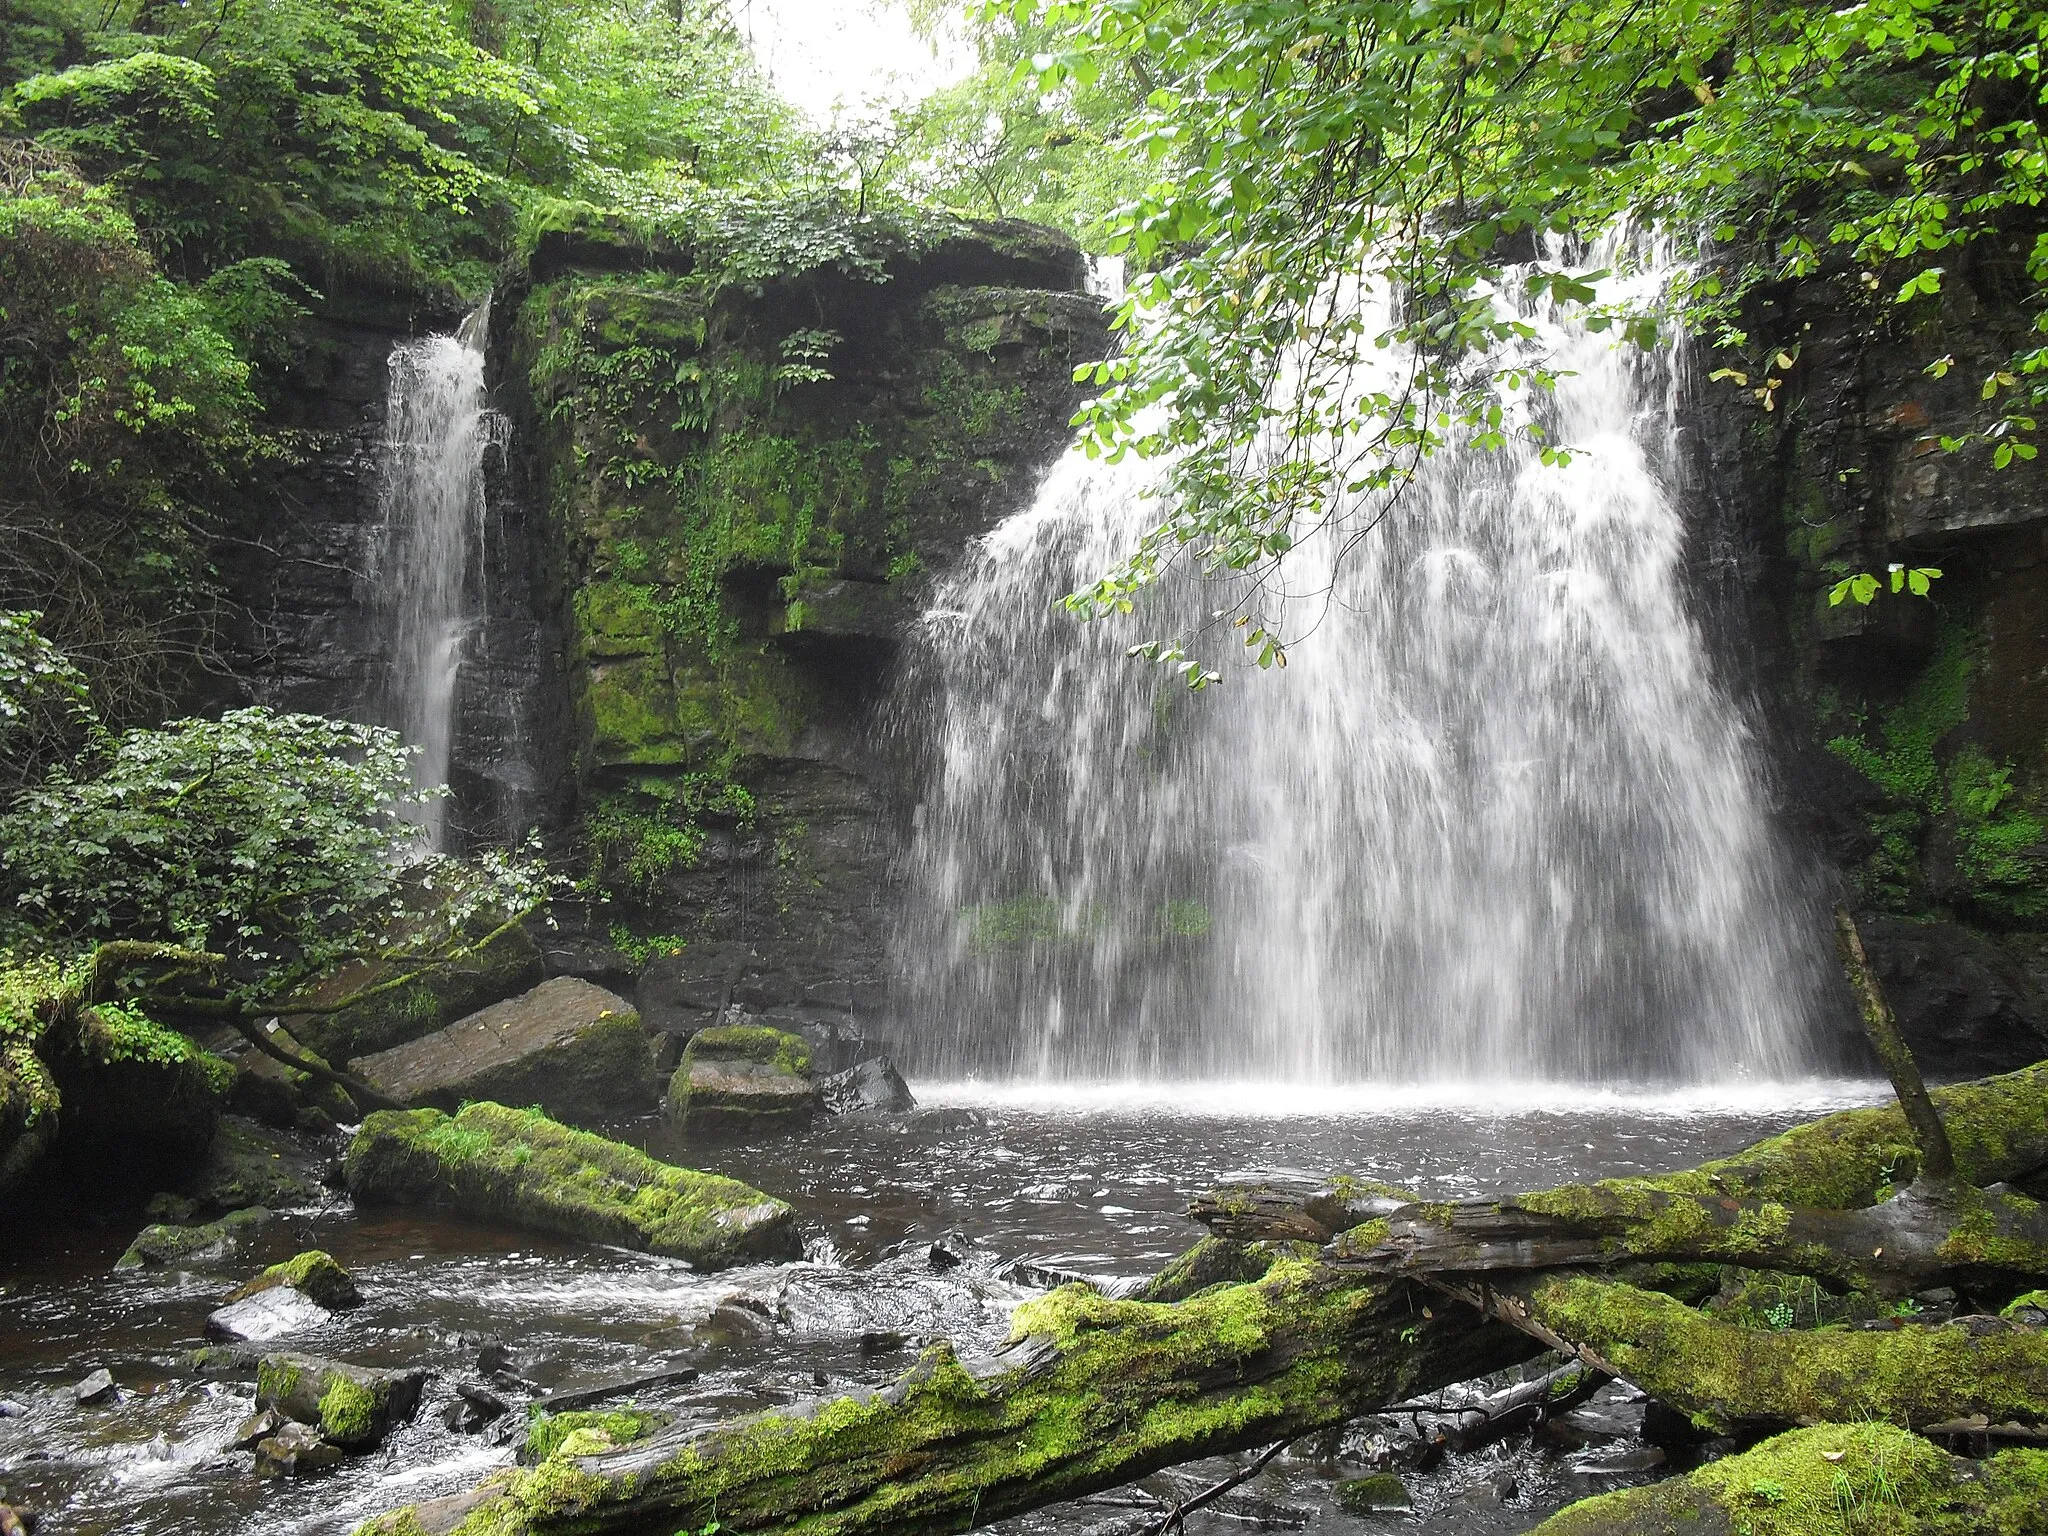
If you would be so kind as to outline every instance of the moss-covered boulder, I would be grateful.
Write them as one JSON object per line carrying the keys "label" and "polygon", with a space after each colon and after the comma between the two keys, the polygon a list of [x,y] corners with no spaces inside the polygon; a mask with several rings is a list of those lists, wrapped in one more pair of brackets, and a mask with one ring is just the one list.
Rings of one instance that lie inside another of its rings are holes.
{"label": "moss-covered boulder", "polygon": [[352,961],[305,989],[295,1002],[331,1011],[288,1014],[282,1021],[296,1038],[329,1062],[346,1060],[418,1038],[498,1001],[535,987],[543,978],[543,960],[533,939],[515,923],[480,934],[470,931],[425,947],[418,960]]}
{"label": "moss-covered boulder", "polygon": [[1731,1531],[1747,1536],[1943,1536],[2037,1536],[2048,1531],[2048,1451],[2010,1450],[1979,1464],[1959,1459],[1915,1435],[1886,1424],[1827,1424],[1779,1435],[1740,1455],[1716,1461],[1684,1477],[1586,1500],[1561,1512],[1537,1528],[1536,1536],[1700,1536]]}
{"label": "moss-covered boulder", "polygon": [[225,1298],[230,1304],[276,1288],[290,1288],[329,1310],[343,1310],[360,1305],[362,1298],[349,1272],[323,1250],[308,1250],[282,1263],[269,1266]]}
{"label": "moss-covered boulder", "polygon": [[358,1201],[432,1204],[537,1230],[684,1259],[710,1270],[746,1260],[793,1259],[802,1253],[793,1211],[787,1204],[734,1180],[664,1164],[620,1143],[560,1125],[539,1112],[479,1102],[452,1117],[430,1109],[379,1112],[367,1118],[350,1148],[343,1167],[348,1188]]}
{"label": "moss-covered boulder", "polygon": [[412,1418],[427,1374],[423,1368],[382,1370],[319,1357],[283,1352],[264,1356],[258,1367],[256,1401],[258,1408],[272,1408],[298,1423],[316,1427],[325,1440],[348,1449],[366,1449],[379,1443],[393,1426]]}
{"label": "moss-covered boulder", "polygon": [[136,1153],[184,1162],[203,1154],[213,1138],[234,1081],[234,1067],[176,1031],[161,1026],[133,1007],[113,1004],[81,1009],[69,1029],[51,1031],[39,1052],[48,1063],[63,1105],[58,1145],[65,1155],[99,1162]]}
{"label": "moss-covered boulder", "polygon": [[822,1106],[808,1044],[801,1036],[762,1026],[729,1026],[703,1030],[692,1037],[668,1088],[665,1112],[688,1136],[712,1139],[738,1139],[753,1135],[779,1133],[806,1127]]}
{"label": "moss-covered boulder", "polygon": [[178,1184],[179,1191],[201,1210],[232,1210],[254,1205],[285,1209],[316,1204],[325,1199],[316,1158],[301,1144],[247,1118],[229,1114],[223,1118],[202,1162]]}
{"label": "moss-covered boulder", "polygon": [[273,1221],[272,1212],[259,1206],[234,1211],[216,1221],[196,1226],[154,1224],[143,1229],[115,1263],[115,1270],[219,1265],[232,1258],[239,1249]]}
{"label": "moss-covered boulder", "polygon": [[523,1465],[537,1464],[560,1452],[572,1455],[634,1443],[673,1421],[670,1415],[653,1411],[629,1408],[612,1410],[575,1410],[556,1413],[535,1409],[516,1459]]}
{"label": "moss-covered boulder", "polygon": [[515,998],[502,1001],[421,1038],[357,1060],[353,1071],[392,1100],[409,1106],[454,1109],[464,1102],[483,1100],[541,1107],[557,1119],[589,1125],[644,1112],[653,1106],[656,1085],[651,1049],[634,1006],[610,991],[575,977],[556,977]]}

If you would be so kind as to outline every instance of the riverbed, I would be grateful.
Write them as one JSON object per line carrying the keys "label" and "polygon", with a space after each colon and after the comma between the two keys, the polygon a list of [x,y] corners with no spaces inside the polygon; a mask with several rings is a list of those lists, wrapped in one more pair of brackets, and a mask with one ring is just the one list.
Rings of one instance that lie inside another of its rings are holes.
{"label": "riverbed", "polygon": [[[893,1379],[931,1338],[985,1351],[1004,1339],[1013,1307],[1065,1277],[1124,1287],[1153,1272],[1201,1235],[1184,1216],[1188,1197],[1226,1178],[1347,1171],[1448,1198],[1691,1165],[1828,1110],[1878,1100],[1871,1083],[1815,1081],[1696,1093],[1594,1094],[1527,1083],[1439,1090],[1304,1090],[1260,1084],[1130,1089],[918,1084],[921,1109],[905,1117],[833,1119],[809,1134],[753,1146],[681,1147],[658,1120],[612,1128],[661,1157],[738,1176],[796,1205],[807,1237],[805,1261],[699,1275],[680,1263],[408,1211],[356,1211],[343,1199],[289,1212],[232,1264],[206,1273],[111,1272],[142,1217],[68,1218],[0,1234],[0,1401],[0,1482],[14,1500],[43,1510],[50,1533],[220,1536],[343,1532],[383,1508],[464,1488],[512,1458],[501,1433],[458,1434],[441,1421],[456,1382],[481,1380],[479,1353],[502,1343],[508,1376],[540,1391],[694,1368],[698,1376],[635,1394],[640,1403],[702,1420]],[[307,1334],[272,1344],[374,1364],[423,1364],[435,1371],[418,1416],[376,1451],[304,1482],[261,1481],[228,1442],[252,1404],[249,1384],[193,1378],[182,1363],[226,1289],[265,1263],[320,1246],[353,1271],[366,1303]],[[1657,1473],[1631,1431],[1642,1407],[1613,1389],[1588,1412],[1584,1446],[1507,1446],[1408,1477],[1415,1513],[1354,1518],[1330,1504],[1331,1479],[1371,1471],[1371,1425],[1300,1448],[1217,1508],[1188,1519],[1197,1536],[1259,1528],[1347,1533],[1405,1525],[1472,1535],[1524,1531],[1569,1500]],[[1198,1466],[1148,1481],[1145,1489],[1022,1517],[1005,1528],[1041,1532],[1131,1521],[1217,1470]],[[71,1386],[104,1365],[121,1385],[113,1404],[79,1406]],[[519,1420],[524,1397],[501,1380],[498,1390]]]}

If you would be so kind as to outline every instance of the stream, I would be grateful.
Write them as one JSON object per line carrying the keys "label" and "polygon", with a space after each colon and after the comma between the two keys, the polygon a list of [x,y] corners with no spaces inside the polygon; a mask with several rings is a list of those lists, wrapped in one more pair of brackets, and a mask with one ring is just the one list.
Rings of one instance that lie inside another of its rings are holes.
{"label": "stream", "polygon": [[[613,1128],[657,1155],[741,1177],[796,1204],[808,1238],[805,1262],[697,1275],[684,1264],[404,1210],[355,1211],[346,1201],[285,1213],[256,1246],[215,1272],[111,1271],[142,1218],[0,1230],[0,1482],[54,1534],[343,1532],[390,1505],[459,1490],[511,1460],[511,1444],[443,1426],[456,1381],[480,1379],[479,1350],[502,1341],[512,1374],[546,1390],[695,1367],[697,1378],[633,1394],[632,1401],[704,1420],[894,1378],[927,1338],[985,1351],[1005,1337],[1010,1310],[1064,1276],[1110,1285],[1147,1276],[1200,1236],[1183,1214],[1189,1196],[1232,1176],[1352,1171],[1444,1198],[1691,1165],[1828,1110],[1880,1097],[1874,1084],[1816,1080],[1691,1094],[1551,1093],[1536,1083],[1444,1092],[1205,1085],[1143,1090],[924,1085],[911,1115],[827,1120],[806,1136],[713,1150],[678,1146],[658,1119]],[[434,1370],[419,1415],[377,1450],[305,1482],[260,1480],[229,1441],[252,1405],[249,1383],[196,1379],[184,1366],[223,1292],[264,1264],[317,1245],[353,1270],[366,1304],[309,1333],[269,1344],[379,1365],[418,1363]],[[1642,1407],[1615,1387],[1577,1416],[1579,1447],[1518,1440],[1408,1476],[1414,1514],[1352,1517],[1330,1503],[1330,1480],[1372,1471],[1372,1422],[1301,1446],[1220,1504],[1187,1520],[1198,1536],[1253,1528],[1347,1532],[1412,1523],[1452,1533],[1524,1532],[1564,1502],[1654,1474],[1635,1434]],[[1002,1530],[1068,1532],[1133,1516],[1213,1479],[1217,1467],[1197,1464],[1117,1493],[1016,1518]],[[76,1405],[72,1385],[104,1365],[122,1387],[112,1405]],[[931,1245],[952,1232],[963,1261],[937,1270]],[[501,1387],[512,1425],[525,1397]]]}

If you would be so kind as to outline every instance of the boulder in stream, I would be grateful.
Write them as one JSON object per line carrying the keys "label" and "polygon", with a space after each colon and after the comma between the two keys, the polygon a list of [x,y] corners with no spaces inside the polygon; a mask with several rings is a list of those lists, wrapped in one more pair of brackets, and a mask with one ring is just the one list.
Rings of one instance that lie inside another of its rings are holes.
{"label": "boulder in stream", "polygon": [[87,1405],[113,1401],[118,1395],[117,1385],[109,1370],[103,1367],[93,1371],[74,1386],[73,1397],[78,1404]]}
{"label": "boulder in stream", "polygon": [[361,1304],[362,1298],[349,1272],[326,1252],[317,1249],[303,1252],[289,1260],[268,1267],[229,1295],[226,1302],[235,1303],[275,1289],[287,1289],[300,1294],[328,1310],[344,1310]]}
{"label": "boulder in stream", "polygon": [[205,1209],[230,1210],[251,1205],[279,1209],[318,1204],[323,1198],[315,1156],[299,1143],[243,1116],[224,1115],[203,1164],[179,1186],[181,1193]]}
{"label": "boulder in stream", "polygon": [[419,959],[352,960],[305,988],[300,1003],[334,1011],[288,1015],[281,1021],[306,1046],[331,1061],[343,1061],[421,1037],[496,1001],[519,994],[543,980],[543,961],[537,945],[516,922],[482,933],[473,922],[455,935],[444,934],[422,947],[405,944]]}
{"label": "boulder in stream", "polygon": [[888,1057],[872,1057],[820,1080],[819,1085],[825,1106],[834,1114],[862,1112],[903,1113],[917,1108],[917,1101],[902,1076]]}
{"label": "boulder in stream", "polygon": [[117,1272],[142,1268],[218,1264],[232,1257],[242,1244],[271,1223],[273,1216],[268,1209],[258,1206],[235,1210],[215,1221],[198,1226],[150,1225],[138,1234],[114,1266]]}
{"label": "boulder in stream", "polygon": [[557,977],[513,998],[492,1005],[418,1039],[355,1060],[354,1072],[399,1104],[451,1110],[474,1099],[538,1106],[559,1119],[582,1123],[597,1122],[650,1108],[654,1097],[653,1054],[634,1007],[616,994],[576,977]]}
{"label": "boulder in stream", "polygon": [[811,1047],[801,1036],[763,1026],[739,1025],[702,1030],[691,1039],[668,1088],[665,1111],[688,1136],[728,1139],[800,1129],[808,1125],[821,1106],[818,1086],[813,1077]]}
{"label": "boulder in stream", "polygon": [[323,1438],[319,1432],[302,1423],[287,1422],[273,1435],[258,1441],[255,1446],[255,1470],[259,1476],[276,1477],[302,1476],[332,1468],[344,1458],[342,1449]]}
{"label": "boulder in stream", "polygon": [[386,1370],[301,1354],[277,1353],[263,1356],[258,1369],[256,1400],[258,1408],[272,1408],[302,1425],[317,1426],[321,1436],[336,1445],[354,1450],[379,1444],[391,1427],[412,1417],[428,1372],[420,1367]]}
{"label": "boulder in stream", "polygon": [[668,1165],[623,1144],[561,1125],[538,1111],[480,1102],[451,1117],[435,1110],[383,1111],[366,1118],[343,1163],[347,1187],[357,1201],[432,1204],[541,1231],[681,1258],[702,1269],[716,1269],[747,1260],[794,1259],[802,1254],[794,1213],[787,1204],[735,1180]]}
{"label": "boulder in stream", "polygon": [[227,1342],[262,1342],[308,1331],[331,1320],[333,1313],[310,1298],[288,1287],[276,1287],[234,1300],[210,1313],[205,1323],[206,1337]]}

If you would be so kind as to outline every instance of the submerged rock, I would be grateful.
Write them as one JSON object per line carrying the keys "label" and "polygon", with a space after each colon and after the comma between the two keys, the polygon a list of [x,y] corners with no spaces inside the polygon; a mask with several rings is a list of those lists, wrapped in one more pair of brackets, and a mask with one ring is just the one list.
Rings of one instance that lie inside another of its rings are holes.
{"label": "submerged rock", "polygon": [[808,1125],[821,1106],[818,1087],[812,1076],[810,1045],[800,1036],[759,1025],[706,1029],[693,1036],[667,1090],[666,1113],[691,1137],[734,1138],[799,1129]]}
{"label": "submerged rock", "polygon": [[455,1386],[456,1396],[443,1410],[442,1421],[447,1428],[456,1433],[473,1435],[501,1418],[511,1410],[505,1400],[482,1384],[474,1382],[458,1382]]}
{"label": "submerged rock", "polygon": [[278,1288],[285,1288],[300,1294],[328,1310],[344,1310],[361,1304],[362,1298],[347,1270],[323,1250],[308,1250],[285,1262],[270,1266],[230,1294],[225,1300],[235,1303]]}
{"label": "submerged rock", "polygon": [[793,1259],[801,1256],[801,1240],[789,1205],[735,1180],[664,1164],[631,1147],[561,1125],[538,1112],[483,1103],[469,1105],[453,1118],[432,1109],[378,1112],[365,1120],[343,1163],[348,1190],[359,1201],[433,1204],[538,1230],[685,1259],[700,1268],[719,1268],[748,1259]]}
{"label": "submerged rock", "polygon": [[301,1354],[279,1353],[264,1356],[259,1365],[256,1398],[258,1408],[270,1407],[302,1425],[317,1426],[321,1436],[339,1446],[359,1450],[379,1443],[393,1425],[409,1419],[415,1411],[427,1373],[423,1367],[386,1370]]}
{"label": "submerged rock", "polygon": [[197,1226],[150,1225],[138,1234],[114,1266],[116,1272],[140,1268],[214,1264],[230,1259],[242,1244],[274,1220],[271,1210],[258,1206],[233,1211],[216,1221]]}
{"label": "submerged rock", "polygon": [[1408,1512],[1412,1507],[1412,1499],[1402,1479],[1390,1472],[1337,1482],[1333,1491],[1337,1504],[1347,1512],[1358,1514],[1389,1512]]}
{"label": "submerged rock", "polygon": [[310,1298],[288,1287],[276,1287],[232,1301],[210,1313],[204,1329],[209,1338],[227,1342],[263,1342],[316,1328],[332,1319],[333,1313]]}
{"label": "submerged rock", "polygon": [[421,1038],[354,1061],[354,1072],[398,1103],[452,1110],[464,1102],[478,1100],[539,1106],[555,1117],[574,1122],[599,1121],[648,1109],[654,1098],[653,1056],[635,1008],[618,995],[575,977],[556,977],[515,998],[495,1004]]}
{"label": "submerged rock", "polygon": [[917,1101],[903,1078],[888,1057],[876,1057],[857,1063],[845,1071],[821,1079],[819,1085],[825,1106],[834,1114],[858,1112],[902,1113],[917,1109]]}
{"label": "submerged rock", "polygon": [[276,1477],[302,1476],[332,1468],[344,1458],[342,1449],[326,1440],[316,1431],[303,1423],[287,1422],[273,1435],[257,1442],[255,1446],[255,1470],[259,1476]]}

